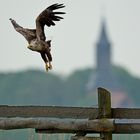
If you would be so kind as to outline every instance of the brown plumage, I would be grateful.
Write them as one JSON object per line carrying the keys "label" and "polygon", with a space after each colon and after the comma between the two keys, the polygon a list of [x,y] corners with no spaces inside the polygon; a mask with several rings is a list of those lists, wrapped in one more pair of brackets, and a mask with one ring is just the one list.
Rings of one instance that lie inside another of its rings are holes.
{"label": "brown plumage", "polygon": [[36,19],[36,29],[30,29],[24,28],[17,24],[16,21],[10,18],[10,20],[16,31],[23,35],[28,42],[28,48],[33,51],[39,52],[46,65],[46,69],[47,71],[51,69],[52,69],[51,60],[52,62],[51,47],[51,40],[47,40],[46,42],[46,38],[44,30],[44,26],[47,25],[48,27],[53,26],[55,26],[55,21],[59,21],[64,18],[56,15],[59,14],[66,14],[63,12],[54,12],[54,10],[65,7],[63,4],[54,4],[48,7],[43,11],[42,11]]}

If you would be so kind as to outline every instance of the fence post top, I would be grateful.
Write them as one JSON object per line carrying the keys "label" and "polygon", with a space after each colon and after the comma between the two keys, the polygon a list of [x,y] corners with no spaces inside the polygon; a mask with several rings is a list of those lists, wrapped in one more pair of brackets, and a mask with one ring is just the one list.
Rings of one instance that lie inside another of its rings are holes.
{"label": "fence post top", "polygon": [[104,88],[100,87],[97,88],[98,92],[102,92],[111,93],[109,91]]}

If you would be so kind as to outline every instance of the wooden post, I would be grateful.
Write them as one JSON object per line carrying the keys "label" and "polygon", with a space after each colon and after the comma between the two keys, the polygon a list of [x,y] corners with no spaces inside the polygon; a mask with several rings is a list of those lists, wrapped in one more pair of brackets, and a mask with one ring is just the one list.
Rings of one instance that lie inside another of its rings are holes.
{"label": "wooden post", "polygon": [[[98,114],[99,112],[98,117],[100,119],[107,118],[111,118],[112,114],[111,113],[111,99],[110,94],[107,90],[102,88],[98,88],[98,110],[99,110]],[[112,132],[108,132],[106,133],[102,132],[101,134],[100,132],[100,137],[104,139],[105,140],[112,140]]]}

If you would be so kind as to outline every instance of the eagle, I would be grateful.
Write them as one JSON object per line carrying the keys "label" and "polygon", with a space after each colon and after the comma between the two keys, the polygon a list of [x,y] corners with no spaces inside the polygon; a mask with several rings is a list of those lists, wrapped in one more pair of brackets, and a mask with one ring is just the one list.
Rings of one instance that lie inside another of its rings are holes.
{"label": "eagle", "polygon": [[55,21],[59,21],[64,18],[60,16],[57,15],[64,14],[65,14],[65,12],[53,11],[65,7],[64,4],[60,4],[56,3],[56,4],[51,5],[48,7],[43,11],[42,11],[36,19],[36,29],[30,29],[21,27],[16,21],[11,18],[10,19],[11,22],[15,30],[24,36],[28,43],[28,44],[27,48],[33,51],[39,52],[40,53],[43,60],[44,60],[45,64],[46,71],[51,70],[52,68],[52,63],[51,65],[52,60],[51,49],[51,40],[46,40],[46,38],[44,30],[45,25],[49,26],[47,27],[54,26],[55,26]]}

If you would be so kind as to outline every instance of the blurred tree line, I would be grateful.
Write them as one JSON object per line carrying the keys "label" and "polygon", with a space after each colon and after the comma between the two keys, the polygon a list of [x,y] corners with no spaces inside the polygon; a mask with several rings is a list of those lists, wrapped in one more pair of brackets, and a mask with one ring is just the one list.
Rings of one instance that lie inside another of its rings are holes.
{"label": "blurred tree line", "polygon": [[[66,77],[62,75],[52,73],[48,73],[38,70],[29,70],[20,72],[10,73],[0,73],[0,104],[15,105],[65,105],[69,106],[82,105],[82,106],[91,105],[91,107],[94,103],[92,99],[88,98],[88,95],[86,87],[88,82],[91,75],[95,73],[96,70],[90,68],[86,68],[88,69],[77,70],[72,73]],[[140,82],[140,78],[136,77],[132,75],[126,70],[120,67],[113,66],[113,70],[114,72],[117,76],[120,82],[120,83],[126,92],[127,92],[134,102],[136,106],[140,106],[139,100],[140,96],[139,92]],[[82,101],[85,100],[84,102]]]}

